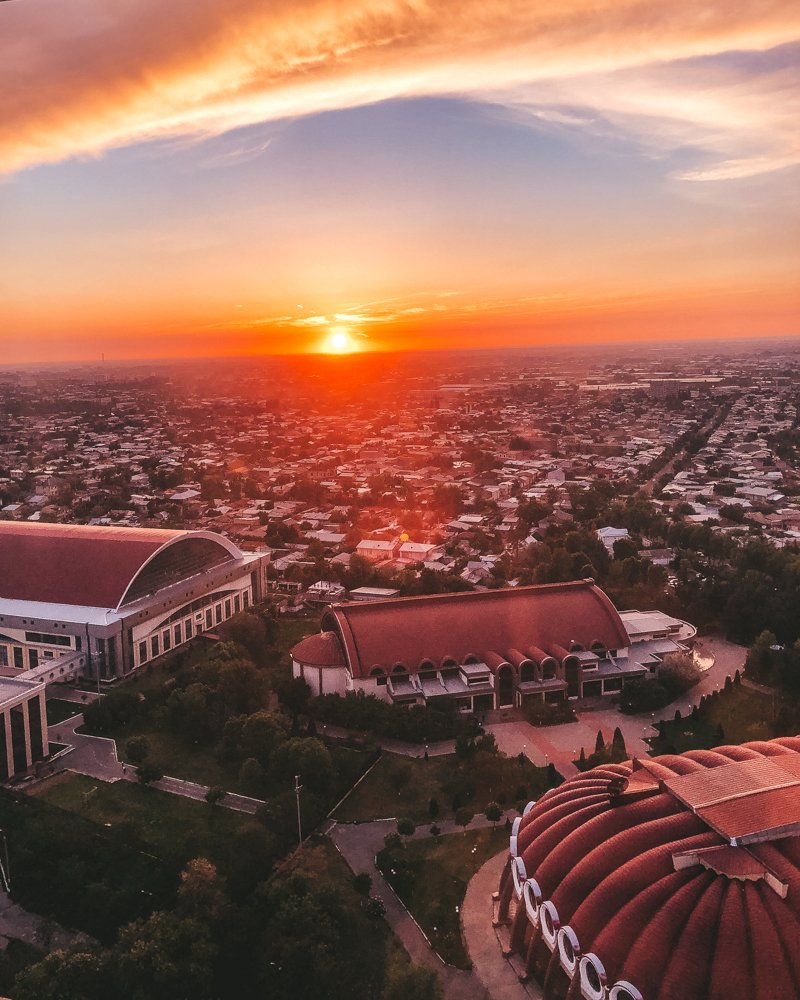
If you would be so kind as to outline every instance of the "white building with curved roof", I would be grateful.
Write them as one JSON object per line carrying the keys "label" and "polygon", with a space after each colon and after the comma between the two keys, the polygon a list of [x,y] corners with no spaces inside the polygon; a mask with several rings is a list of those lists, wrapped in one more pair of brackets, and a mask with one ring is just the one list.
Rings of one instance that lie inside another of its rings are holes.
{"label": "white building with curved roof", "polygon": [[213,532],[8,522],[0,522],[0,667],[3,673],[25,672],[25,676],[48,682],[76,675],[109,681],[127,674],[210,629],[264,597],[267,556],[243,552],[227,538]]}

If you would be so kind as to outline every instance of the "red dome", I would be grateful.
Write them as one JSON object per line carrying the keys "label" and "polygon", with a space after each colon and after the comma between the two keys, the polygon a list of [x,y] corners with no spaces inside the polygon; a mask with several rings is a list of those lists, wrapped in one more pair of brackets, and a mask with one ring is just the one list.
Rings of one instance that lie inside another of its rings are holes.
{"label": "red dome", "polygon": [[345,663],[343,650],[338,636],[331,632],[323,632],[305,638],[292,649],[291,656],[297,662],[307,666],[324,667],[343,667]]}
{"label": "red dome", "polygon": [[511,947],[545,986],[545,996],[658,1000],[776,1000],[800,995],[800,739],[781,739],[600,767],[575,777],[547,794],[514,825],[509,862],[501,883],[499,919],[511,925]]}

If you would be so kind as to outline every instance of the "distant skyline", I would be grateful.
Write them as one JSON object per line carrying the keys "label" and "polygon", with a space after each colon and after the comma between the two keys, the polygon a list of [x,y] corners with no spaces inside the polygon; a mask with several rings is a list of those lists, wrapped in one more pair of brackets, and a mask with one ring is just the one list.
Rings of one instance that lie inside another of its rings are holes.
{"label": "distant skyline", "polygon": [[788,2],[628,0],[503,1],[349,0],[225,0],[8,0],[0,8],[0,362],[43,361],[338,351],[512,346],[659,339],[799,335],[798,252],[800,8]]}

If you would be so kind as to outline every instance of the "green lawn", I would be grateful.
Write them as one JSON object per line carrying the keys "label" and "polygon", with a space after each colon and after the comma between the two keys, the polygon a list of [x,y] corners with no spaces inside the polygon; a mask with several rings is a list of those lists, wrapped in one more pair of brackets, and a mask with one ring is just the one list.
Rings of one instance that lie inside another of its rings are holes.
{"label": "green lawn", "polygon": [[83,708],[82,704],[55,699],[48,699],[46,702],[46,708],[47,722],[49,726],[55,725],[82,712]]}
{"label": "green lawn", "polygon": [[721,744],[737,744],[753,740],[770,739],[777,735],[773,721],[773,700],[770,696],[743,686],[733,686],[711,701],[707,701],[702,712],[694,719],[688,716],[682,720],[666,722],[664,736],[650,740],[654,754],[669,752],[681,753],[691,749],[709,748]]}
{"label": "green lawn", "polygon": [[508,805],[538,797],[546,789],[546,772],[526,760],[521,765],[518,760],[500,756],[494,761],[462,762],[454,755],[432,757],[428,760],[384,753],[366,777],[336,811],[335,818],[345,823],[392,817],[408,817],[419,823],[433,821],[429,811],[430,799],[435,798],[439,806],[439,818],[452,817],[454,796],[458,796],[462,804],[482,813],[489,801],[504,799]]}
{"label": "green lawn", "polygon": [[234,792],[243,792],[238,780],[238,768],[220,764],[216,757],[216,746],[209,744],[189,744],[181,738],[165,729],[153,728],[151,724],[138,727],[130,726],[117,739],[118,756],[121,761],[127,761],[126,744],[133,735],[144,735],[148,744],[148,762],[158,767],[163,774],[211,786],[218,786]]}
{"label": "green lawn", "polygon": [[157,856],[180,864],[186,859],[202,855],[215,860],[227,854],[228,845],[239,830],[260,825],[252,817],[127,782],[107,783],[80,775],[70,775],[56,782],[47,784],[37,797],[48,804],[78,815],[101,826],[130,833],[150,847]]}
{"label": "green lawn", "polygon": [[425,932],[437,952],[449,964],[466,969],[471,967],[460,933],[459,914],[468,883],[475,871],[491,858],[508,847],[508,834],[502,826],[494,830],[486,829],[409,842],[397,852],[382,851],[378,860],[383,874]]}

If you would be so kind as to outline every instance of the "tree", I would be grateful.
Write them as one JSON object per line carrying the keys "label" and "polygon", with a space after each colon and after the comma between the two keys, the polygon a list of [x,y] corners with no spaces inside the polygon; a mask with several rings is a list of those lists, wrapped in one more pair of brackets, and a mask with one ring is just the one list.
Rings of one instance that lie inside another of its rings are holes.
{"label": "tree", "polygon": [[468,807],[459,807],[455,813],[455,823],[463,828],[464,832],[466,831],[466,827],[472,820],[474,816],[474,812]]}
{"label": "tree", "polygon": [[330,753],[317,738],[294,738],[286,741],[277,748],[273,756],[273,772],[278,781],[291,781],[295,775],[299,775],[303,785],[313,792],[325,792],[332,786],[335,773]]}
{"label": "tree", "polygon": [[134,922],[121,931],[115,956],[121,981],[125,983],[125,997],[134,1000],[202,1000],[212,997],[213,983],[213,967],[216,951],[208,924],[195,918],[183,918],[178,913],[156,912],[147,920]]}
{"label": "tree", "polygon": [[163,773],[159,767],[152,763],[146,762],[138,768],[137,776],[138,780],[141,784],[148,785],[160,780],[163,777]]}
{"label": "tree", "polygon": [[226,794],[225,790],[219,786],[211,786],[208,790],[205,796],[205,800],[208,804],[213,806],[219,804],[225,796]]}
{"label": "tree", "polygon": [[301,712],[305,712],[311,693],[311,689],[305,680],[300,677],[292,677],[280,682],[276,687],[276,691],[281,702],[292,715],[295,720]]}
{"label": "tree", "polygon": [[364,896],[369,896],[372,885],[372,880],[370,875],[364,872],[353,875],[353,887],[358,894]]}
{"label": "tree", "polygon": [[430,818],[434,820],[438,818],[440,811],[439,803],[436,797],[430,797],[428,809]]}
{"label": "tree", "polygon": [[15,981],[14,996],[17,1000],[105,1000],[116,993],[112,982],[113,966],[108,952],[78,949],[74,951],[56,950],[35,964],[19,973]]}
{"label": "tree", "polygon": [[605,743],[603,735],[602,730],[598,730],[595,746],[595,753],[601,753],[605,748]]}
{"label": "tree", "polygon": [[147,757],[149,746],[147,739],[143,736],[136,736],[127,741],[125,749],[126,758],[134,765],[139,765],[143,763]]}
{"label": "tree", "polygon": [[233,717],[226,722],[223,731],[219,757],[223,760],[245,761],[251,758],[257,761],[263,769],[268,769],[274,751],[286,738],[288,734],[286,724],[281,716],[265,711],[260,711],[249,715]]}
{"label": "tree", "polygon": [[192,917],[207,921],[216,919],[220,915],[226,904],[225,886],[214,865],[208,859],[200,857],[190,861],[181,873],[181,880],[177,893],[177,912],[186,917]]}
{"label": "tree", "polygon": [[624,737],[620,728],[616,727],[613,735],[611,747],[611,756],[612,762],[620,762],[626,759],[628,755],[627,752]]}
{"label": "tree", "polygon": [[253,660],[258,661],[261,657],[267,644],[267,631],[264,621],[260,616],[247,612],[241,612],[216,627],[216,632],[224,641],[235,642],[244,648]]}
{"label": "tree", "polygon": [[484,814],[487,820],[491,822],[494,829],[502,816],[502,809],[498,802],[492,801],[486,807]]}
{"label": "tree", "polygon": [[401,967],[391,968],[383,992],[382,1000],[441,1000],[442,995],[438,980],[434,971],[423,967],[408,964]]}
{"label": "tree", "polygon": [[414,822],[408,818],[399,818],[397,821],[397,832],[403,837],[409,837],[413,835],[416,829]]}
{"label": "tree", "polygon": [[250,757],[245,760],[242,765],[239,772],[239,781],[241,785],[245,790],[246,794],[258,797],[264,792],[265,774],[264,769],[257,759]]}

